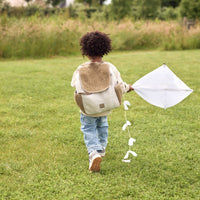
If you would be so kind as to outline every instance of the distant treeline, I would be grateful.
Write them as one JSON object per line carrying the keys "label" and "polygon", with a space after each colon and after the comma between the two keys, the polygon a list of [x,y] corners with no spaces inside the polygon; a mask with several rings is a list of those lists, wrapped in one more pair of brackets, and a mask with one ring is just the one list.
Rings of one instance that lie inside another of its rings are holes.
{"label": "distant treeline", "polygon": [[[15,17],[19,18],[24,17],[28,17],[33,15],[44,16],[48,16],[61,14],[65,14],[66,17],[75,19],[79,18],[82,20],[90,18],[94,18],[96,20],[120,20],[126,18],[130,18],[135,20],[142,19],[155,19],[164,20],[177,19],[185,17],[189,19],[200,19],[200,0],[112,0],[112,3],[108,5],[103,4],[105,0],[98,1],[94,0],[76,0],[74,4],[69,6],[68,8],[59,8],[59,4],[61,0],[49,0],[46,2],[51,2],[54,7],[47,7],[49,6],[42,7],[38,5],[29,3],[28,7],[12,7],[7,3],[3,3],[3,0],[0,0],[0,15],[6,15],[10,17]],[[27,0],[27,2],[32,2],[29,0]]]}

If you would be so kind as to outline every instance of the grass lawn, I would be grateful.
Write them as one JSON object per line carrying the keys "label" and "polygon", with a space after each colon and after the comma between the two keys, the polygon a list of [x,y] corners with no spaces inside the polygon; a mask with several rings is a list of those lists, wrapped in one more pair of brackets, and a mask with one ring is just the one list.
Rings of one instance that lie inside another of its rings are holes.
{"label": "grass lawn", "polygon": [[137,153],[138,157],[131,157],[131,163],[125,163],[121,162],[128,149],[128,131],[123,132],[122,127],[125,122],[123,106],[114,110],[109,116],[109,141],[105,157],[101,165],[101,173],[89,173],[88,168],[88,157],[82,134],[80,130],[79,109],[74,103],[73,94],[74,89],[70,87],[71,77],[78,65],[87,60],[80,57],[57,58],[36,60],[0,61],[0,68],[0,199],[49,200],[57,199],[61,200],[80,199],[126,199],[179,200],[200,199],[199,186],[199,160],[200,103],[200,50],[193,50],[189,51],[175,51],[167,52],[163,51],[119,52],[112,53],[103,59],[113,63],[119,70],[124,81],[131,84],[149,72],[165,63],[168,67],[194,91],[191,95],[179,104],[166,110],[152,106],[139,97],[135,92],[127,93],[124,98],[130,102],[131,106],[127,113],[127,118],[132,124],[130,130],[131,136],[137,140],[131,149]]}

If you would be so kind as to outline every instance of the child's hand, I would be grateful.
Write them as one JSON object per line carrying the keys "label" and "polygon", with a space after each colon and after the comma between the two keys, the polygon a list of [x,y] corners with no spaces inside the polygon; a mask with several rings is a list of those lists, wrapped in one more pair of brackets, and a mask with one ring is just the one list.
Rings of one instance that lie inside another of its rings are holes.
{"label": "child's hand", "polygon": [[133,90],[134,90],[130,84],[129,85],[129,90],[126,92],[129,92]]}

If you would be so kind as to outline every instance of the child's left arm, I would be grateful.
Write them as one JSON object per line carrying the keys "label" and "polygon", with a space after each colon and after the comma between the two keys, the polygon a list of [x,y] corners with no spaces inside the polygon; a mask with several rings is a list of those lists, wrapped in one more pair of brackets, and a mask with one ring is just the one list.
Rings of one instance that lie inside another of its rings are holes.
{"label": "child's left arm", "polygon": [[128,83],[129,87],[129,90],[126,92],[130,92],[134,90],[132,86],[129,84]]}
{"label": "child's left arm", "polygon": [[119,82],[123,90],[123,93],[129,92],[133,90],[133,89],[130,84],[128,84],[122,80],[120,73],[114,65],[110,63],[111,66],[116,78],[118,82],[118,84]]}

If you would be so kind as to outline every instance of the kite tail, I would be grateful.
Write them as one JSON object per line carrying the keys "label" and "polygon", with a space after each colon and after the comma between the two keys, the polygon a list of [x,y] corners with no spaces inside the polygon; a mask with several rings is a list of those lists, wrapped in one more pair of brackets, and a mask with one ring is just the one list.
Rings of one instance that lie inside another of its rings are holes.
{"label": "kite tail", "polygon": [[132,138],[130,133],[129,126],[131,126],[130,120],[129,122],[127,119],[127,114],[128,106],[132,105],[130,103],[130,102],[125,100],[124,95],[123,97],[124,111],[124,115],[126,123],[123,125],[122,129],[124,132],[126,128],[127,128],[129,136],[129,140],[128,145],[129,145],[129,149],[124,157],[125,158],[121,161],[128,163],[132,162],[130,161],[132,160],[128,159],[130,153],[131,154],[136,157],[138,155],[135,152],[131,151],[131,146],[133,146],[133,142],[137,141],[133,138]]}

